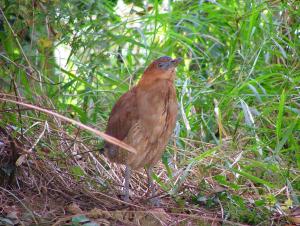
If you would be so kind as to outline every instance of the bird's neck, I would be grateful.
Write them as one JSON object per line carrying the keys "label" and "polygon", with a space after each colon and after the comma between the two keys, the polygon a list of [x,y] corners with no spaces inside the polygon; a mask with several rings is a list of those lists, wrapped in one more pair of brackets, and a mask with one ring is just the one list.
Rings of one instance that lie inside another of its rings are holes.
{"label": "bird's neck", "polygon": [[150,77],[143,76],[140,81],[139,81],[137,86],[146,88],[147,87],[155,86],[156,85],[160,83],[165,83],[174,84],[174,79],[173,77],[167,78],[162,78],[152,77],[148,76]]}

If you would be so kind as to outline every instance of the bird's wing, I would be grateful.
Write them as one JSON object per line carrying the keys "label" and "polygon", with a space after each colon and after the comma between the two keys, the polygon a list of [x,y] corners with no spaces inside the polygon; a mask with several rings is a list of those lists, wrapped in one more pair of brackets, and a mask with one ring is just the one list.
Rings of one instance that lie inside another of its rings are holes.
{"label": "bird's wing", "polygon": [[137,104],[136,97],[136,87],[133,87],[131,90],[121,96],[114,106],[110,115],[106,131],[107,134],[112,136],[120,140],[123,140],[127,135],[130,129],[137,120],[138,118]]}

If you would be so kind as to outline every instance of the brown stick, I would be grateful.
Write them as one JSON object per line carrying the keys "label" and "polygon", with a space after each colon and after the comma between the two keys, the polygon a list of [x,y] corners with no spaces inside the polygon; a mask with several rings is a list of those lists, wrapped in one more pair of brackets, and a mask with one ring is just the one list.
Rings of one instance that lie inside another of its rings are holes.
{"label": "brown stick", "polygon": [[[36,106],[18,101],[13,100],[5,98],[1,97],[3,98],[0,98],[0,101],[8,102],[12,103],[26,107],[40,111],[45,113],[59,118],[70,123],[90,132],[96,134],[96,135],[101,137],[108,142],[118,146],[126,150],[135,154],[136,154],[136,150],[132,147],[121,141],[105,133],[88,126],[81,123],[75,120],[71,119],[52,111]],[[0,92],[0,96],[6,96],[6,94]]]}

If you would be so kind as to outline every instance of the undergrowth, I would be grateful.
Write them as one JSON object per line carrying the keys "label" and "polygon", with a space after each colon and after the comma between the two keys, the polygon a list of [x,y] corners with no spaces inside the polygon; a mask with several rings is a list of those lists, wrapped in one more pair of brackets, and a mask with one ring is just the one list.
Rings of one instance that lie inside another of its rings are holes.
{"label": "undergrowth", "polygon": [[[31,221],[40,221],[31,216],[41,208],[33,202],[42,203],[47,210],[38,213],[46,219],[62,214],[58,210],[71,203],[77,203],[82,210],[90,210],[95,207],[112,211],[118,211],[120,204],[118,200],[122,184],[123,167],[109,163],[99,152],[102,146],[102,139],[51,115],[9,102],[14,100],[35,105],[74,119],[99,130],[104,131],[111,108],[119,96],[135,84],[145,68],[153,59],[165,55],[184,58],[184,62],[177,70],[176,86],[180,112],[174,134],[153,176],[163,200],[163,210],[174,218],[173,222],[184,225],[188,218],[211,222],[214,217],[225,224],[237,223],[255,225],[283,224],[293,214],[293,208],[299,207],[300,173],[300,85],[300,26],[299,1],[238,1],[221,0],[211,1],[101,1],[46,1],[32,1],[2,0],[0,4],[0,98],[0,180],[2,199],[1,219],[5,218],[6,207],[14,203],[29,212]],[[143,202],[147,194],[146,177],[143,170],[135,173],[132,183],[133,208],[143,211],[147,210]],[[105,217],[109,221],[120,221],[116,214]],[[170,223],[161,212],[154,217]],[[87,220],[78,223],[89,222],[86,218],[79,217],[74,220]],[[35,197],[30,201],[25,197]]]}

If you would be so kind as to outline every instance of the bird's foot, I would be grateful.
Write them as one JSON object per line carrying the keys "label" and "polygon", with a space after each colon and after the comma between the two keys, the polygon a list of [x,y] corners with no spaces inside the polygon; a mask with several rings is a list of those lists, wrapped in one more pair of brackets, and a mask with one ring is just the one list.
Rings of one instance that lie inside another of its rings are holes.
{"label": "bird's foot", "polygon": [[129,166],[127,165],[126,164],[125,173],[125,183],[123,193],[124,191],[122,199],[124,202],[128,202],[130,201],[129,196],[129,190],[130,180],[131,170]]}
{"label": "bird's foot", "polygon": [[158,197],[154,197],[149,199],[149,204],[150,202],[151,206],[155,207],[159,207],[161,203],[161,199]]}
{"label": "bird's foot", "polygon": [[130,200],[129,196],[128,196],[125,194],[121,195],[121,197],[122,201],[126,202],[130,202]]}

